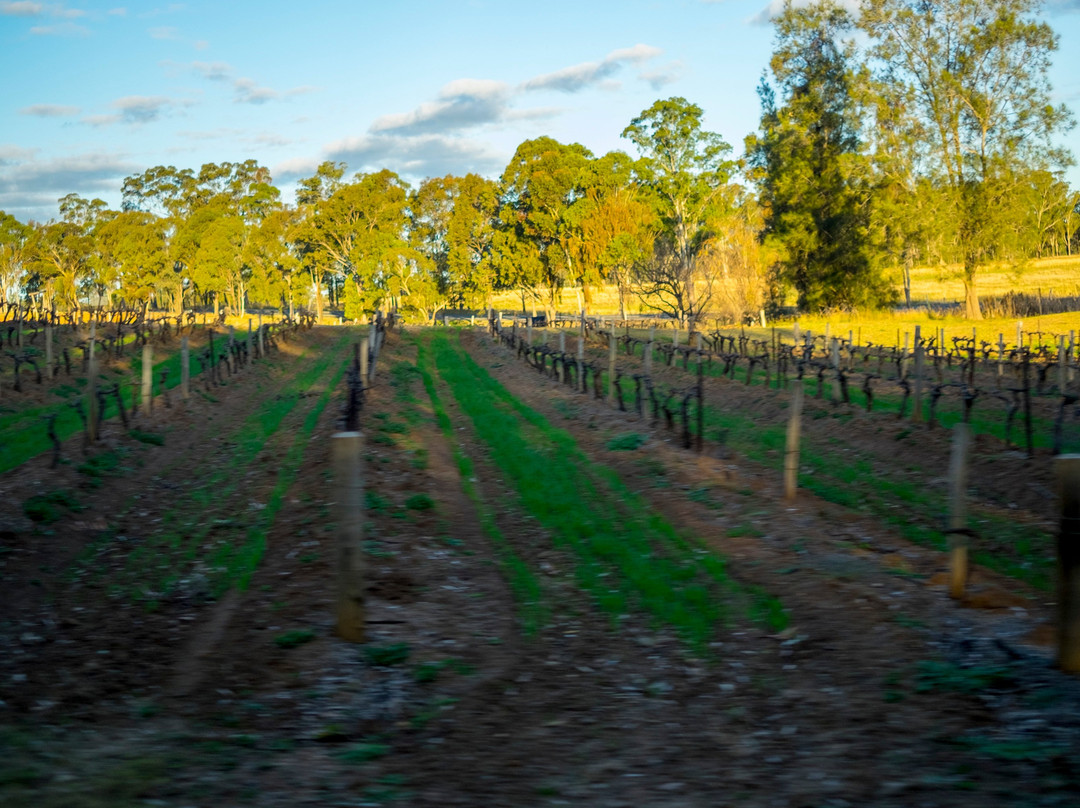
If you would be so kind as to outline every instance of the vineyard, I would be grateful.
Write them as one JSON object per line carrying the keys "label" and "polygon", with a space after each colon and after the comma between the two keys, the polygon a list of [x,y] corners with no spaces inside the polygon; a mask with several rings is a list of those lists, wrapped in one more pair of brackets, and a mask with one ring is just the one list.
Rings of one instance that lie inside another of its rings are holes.
{"label": "vineyard", "polygon": [[[4,806],[267,805],[591,805],[1074,805],[1080,793],[1080,681],[1054,667],[1058,520],[1053,456],[1080,450],[1077,347],[1070,333],[1011,336],[1007,344],[921,333],[889,345],[864,343],[854,335],[732,330],[688,335],[596,319],[553,328],[478,316],[473,327],[314,327],[309,323],[95,323],[43,323],[2,334],[10,360],[0,385],[0,801]],[[346,642],[334,633],[342,510],[332,445],[344,428],[361,432],[363,642]],[[964,529],[973,564],[962,599],[948,597],[951,431],[961,422],[972,430]],[[795,496],[783,484],[795,390],[803,390]]]}

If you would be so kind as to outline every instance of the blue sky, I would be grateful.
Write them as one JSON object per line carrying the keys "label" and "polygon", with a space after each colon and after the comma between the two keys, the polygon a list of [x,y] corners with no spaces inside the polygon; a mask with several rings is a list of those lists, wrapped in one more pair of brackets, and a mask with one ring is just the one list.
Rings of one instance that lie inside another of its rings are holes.
{"label": "blue sky", "polygon": [[[56,217],[56,200],[71,191],[119,207],[122,179],[157,165],[197,168],[204,163],[253,159],[270,168],[287,201],[292,202],[293,184],[326,159],[346,161],[351,172],[389,167],[414,184],[425,177],[472,171],[495,177],[521,141],[544,135],[585,145],[596,154],[633,147],[619,135],[632,118],[658,98],[682,96],[704,108],[706,127],[721,134],[740,155],[744,136],[755,129],[760,112],[755,89],[772,49],[769,0],[550,0],[538,4],[503,0],[419,0],[332,2],[200,2],[164,4],[0,0],[0,69],[5,79],[0,101],[0,207],[23,221]],[[1051,0],[1045,15],[1062,39],[1052,75],[1056,99],[1080,108],[1080,0]],[[1080,158],[1080,136],[1075,129],[1062,141]],[[1080,187],[1080,171],[1073,168],[1068,180]]]}

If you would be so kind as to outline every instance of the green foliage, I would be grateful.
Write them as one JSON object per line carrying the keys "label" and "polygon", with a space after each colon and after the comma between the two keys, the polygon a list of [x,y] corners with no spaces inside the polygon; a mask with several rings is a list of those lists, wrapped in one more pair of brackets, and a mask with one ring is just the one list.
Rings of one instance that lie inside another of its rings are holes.
{"label": "green foliage", "polygon": [[391,643],[393,644],[367,646],[364,650],[364,657],[369,664],[376,666],[386,667],[398,665],[407,661],[411,652],[410,646],[406,643]]}
{"label": "green foliage", "polygon": [[389,745],[378,743],[362,743],[336,752],[335,756],[344,762],[356,764],[364,763],[381,758],[388,754],[390,750]]}
{"label": "green foliage", "polygon": [[137,429],[133,429],[128,432],[130,437],[140,442],[152,445],[163,446],[165,442],[164,436],[154,433],[147,432]]}
{"label": "green foliage", "polygon": [[421,493],[409,496],[405,502],[406,509],[421,511],[430,510],[434,508],[436,503],[430,496],[424,493]]}
{"label": "green foliage", "polygon": [[294,648],[312,641],[316,636],[314,631],[307,629],[295,629],[284,632],[278,635],[274,638],[274,642],[279,648],[286,649]]}
{"label": "green foliage", "polygon": [[49,524],[58,520],[63,515],[63,511],[75,511],[81,509],[81,505],[75,495],[70,491],[62,489],[38,495],[34,495],[23,502],[22,509],[24,514],[33,521],[38,523]]}
{"label": "green foliage", "polygon": [[606,441],[606,449],[613,451],[632,451],[638,449],[647,442],[647,436],[639,433],[626,433]]}
{"label": "green foliage", "polygon": [[917,664],[915,680],[915,690],[920,693],[938,690],[967,693],[974,693],[987,688],[1008,683],[1013,676],[1007,667],[995,665],[962,667],[950,662],[935,660],[923,660]]}
{"label": "green foliage", "polygon": [[747,137],[747,150],[767,213],[764,224],[767,243],[775,250],[782,280],[796,287],[800,308],[815,310],[833,307],[881,306],[892,301],[892,288],[878,268],[869,233],[872,188],[866,181],[866,164],[860,153],[861,112],[858,105],[853,45],[842,44],[854,25],[848,14],[838,6],[827,3],[796,7],[789,3],[774,21],[778,37],[770,67],[782,97],[778,107],[772,86],[763,78],[759,90],[763,110],[760,134]]}

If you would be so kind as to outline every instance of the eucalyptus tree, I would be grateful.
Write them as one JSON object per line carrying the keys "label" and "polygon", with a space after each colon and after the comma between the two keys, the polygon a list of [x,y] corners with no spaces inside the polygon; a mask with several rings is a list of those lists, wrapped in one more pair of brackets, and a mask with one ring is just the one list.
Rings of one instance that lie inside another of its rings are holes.
{"label": "eucalyptus tree", "polygon": [[765,77],[759,89],[762,106],[761,133],[747,138],[747,153],[761,192],[766,243],[775,250],[781,278],[796,288],[800,307],[818,310],[830,307],[879,306],[892,301],[894,293],[882,273],[870,235],[872,190],[868,161],[862,153],[861,130],[862,111],[857,95],[858,65],[852,40],[854,21],[843,8],[831,0],[798,7],[788,0],[774,21],[776,34],[770,69],[780,100]]}
{"label": "eucalyptus tree", "polygon": [[33,229],[6,212],[0,210],[0,303],[6,302],[11,303],[18,301],[25,277],[27,254],[27,248]]}
{"label": "eucalyptus tree", "polygon": [[502,286],[521,288],[524,307],[526,294],[542,302],[549,313],[553,313],[559,292],[576,273],[572,251],[577,235],[571,209],[583,199],[590,172],[591,152],[580,144],[562,144],[548,136],[521,143],[500,179],[500,202],[498,220],[499,237],[494,240],[496,266]]}
{"label": "eucalyptus tree", "polygon": [[357,284],[361,296],[367,306],[376,306],[385,295],[387,274],[394,270],[400,253],[408,248],[406,240],[408,186],[394,173],[386,169],[371,174],[357,173],[351,182],[341,184],[328,198],[316,201],[310,214],[296,229],[294,236],[303,255],[304,265],[311,274],[317,314],[321,316],[321,274],[325,269],[334,275],[338,286],[350,279]]}
{"label": "eucalyptus tree", "polygon": [[653,260],[644,268],[642,292],[662,298],[662,307],[691,328],[709,305],[709,295],[698,288],[698,258],[713,233],[709,225],[710,215],[716,208],[730,203],[729,181],[737,164],[728,158],[731,148],[719,134],[703,129],[703,109],[680,96],[658,101],[631,121],[621,134],[636,146],[643,158],[641,165],[642,182],[655,196],[662,227],[656,241]]}
{"label": "eucalyptus tree", "polygon": [[99,228],[96,235],[96,242],[102,256],[101,276],[106,287],[114,290],[115,297],[126,303],[142,305],[144,311],[160,288],[168,282],[167,274],[172,273],[172,267],[168,265],[167,225],[165,220],[145,211],[127,210],[121,212]]}
{"label": "eucalyptus tree", "polygon": [[30,272],[29,285],[42,296],[42,307],[48,309],[58,305],[77,312],[82,311],[82,297],[98,280],[96,273],[100,263],[100,256],[95,243],[95,232],[99,225],[111,217],[105,202],[99,199],[87,200],[76,194],[68,194],[58,202],[62,219],[36,226],[28,246],[29,259],[27,263]]}
{"label": "eucalyptus tree", "polygon": [[487,304],[493,284],[490,254],[498,203],[498,186],[493,182],[471,172],[462,177],[452,175],[425,180],[410,197],[410,237],[416,249],[430,260],[436,283],[446,296],[450,305]]}
{"label": "eucalyptus tree", "polygon": [[1012,221],[1024,214],[1015,203],[1024,173],[1063,164],[1069,157],[1053,147],[1052,138],[1071,123],[1066,108],[1052,105],[1048,70],[1059,40],[1049,25],[1038,17],[1043,5],[1037,0],[863,0],[859,25],[870,36],[887,106],[903,114],[907,128],[924,136],[912,138],[920,146],[926,176],[943,192],[939,216],[955,224],[955,245],[949,257],[962,266],[966,315],[971,318],[981,317],[976,286],[978,270],[989,262],[1008,256]]}
{"label": "eucalyptus tree", "polygon": [[269,170],[250,159],[242,162],[206,163],[197,171],[166,166],[158,166],[125,179],[123,186],[123,210],[149,212],[164,220],[168,255],[167,262],[174,271],[161,273],[157,295],[162,298],[172,298],[172,310],[177,313],[182,312],[184,291],[190,287],[211,301],[216,315],[219,304],[219,296],[229,290],[234,309],[243,310],[245,303],[236,299],[239,277],[219,278],[212,273],[228,265],[216,260],[205,269],[194,265],[204,238],[219,218],[234,217],[242,224],[242,239],[225,238],[223,233],[237,223],[216,227],[212,232],[217,243],[202,255],[218,254],[225,244],[236,244],[242,253],[254,230],[268,214],[280,207],[280,193],[274,185]]}
{"label": "eucalyptus tree", "polygon": [[614,284],[618,291],[621,317],[626,315],[626,300],[637,272],[650,261],[660,222],[650,191],[637,183],[636,162],[623,152],[614,151],[592,161],[583,197],[571,211],[577,236],[577,281],[581,286],[585,305],[591,302],[590,286],[605,282]]}

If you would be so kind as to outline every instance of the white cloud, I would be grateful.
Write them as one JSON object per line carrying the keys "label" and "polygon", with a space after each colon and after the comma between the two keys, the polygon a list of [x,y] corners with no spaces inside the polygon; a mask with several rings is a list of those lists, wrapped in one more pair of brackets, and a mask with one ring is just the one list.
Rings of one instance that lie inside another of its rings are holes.
{"label": "white cloud", "polygon": [[[434,101],[425,102],[408,112],[383,115],[370,126],[370,133],[410,136],[457,132],[482,126],[497,125],[513,120],[550,117],[558,112],[549,108],[523,111],[512,108],[514,100],[527,92],[547,90],[576,93],[587,88],[613,88],[619,86],[609,78],[626,65],[641,65],[661,55],[662,51],[654,46],[638,44],[631,47],[614,50],[598,62],[586,62],[529,79],[515,87],[500,81],[480,79],[458,79],[443,86]],[[656,87],[674,80],[667,74],[657,72],[639,77]]]}
{"label": "white cloud", "polygon": [[28,30],[32,35],[39,36],[87,36],[90,32],[86,27],[70,22],[62,22],[54,25],[33,26]]}
{"label": "white cloud", "polygon": [[55,117],[68,117],[77,115],[81,112],[79,107],[51,104],[35,104],[18,110],[20,114],[38,117],[50,118]]}
{"label": "white cloud", "polygon": [[592,86],[600,85],[621,69],[624,64],[641,64],[662,54],[659,48],[642,44],[638,44],[629,48],[617,49],[598,62],[585,62],[529,79],[521,85],[524,91],[553,90],[569,93],[575,93]]}
{"label": "white cloud", "polygon": [[675,82],[682,76],[683,70],[683,65],[681,61],[674,61],[650,71],[644,71],[638,74],[639,79],[649,84],[652,89],[659,90],[664,87]]}
{"label": "white cloud", "polygon": [[512,90],[506,83],[490,80],[460,79],[450,82],[441,89],[437,100],[422,104],[411,112],[385,115],[377,119],[371,126],[371,132],[397,132],[403,134],[419,134],[452,131],[497,122],[506,115]]}
{"label": "white cloud", "polygon": [[0,166],[6,166],[24,162],[33,158],[37,150],[17,146],[13,144],[0,144]]}
{"label": "white cloud", "polygon": [[128,96],[115,100],[111,106],[118,110],[121,117],[126,123],[138,124],[150,122],[158,119],[168,107],[173,106],[174,102],[169,98],[161,96]]}
{"label": "white cloud", "polygon": [[159,27],[151,28],[148,32],[151,38],[159,40],[179,40],[180,36],[177,28],[169,26],[161,26]]}
{"label": "white cloud", "polygon": [[141,169],[116,154],[97,152],[40,161],[33,160],[31,155],[23,153],[18,160],[7,162],[3,161],[4,147],[0,147],[0,208],[25,221],[32,219],[43,221],[57,216],[57,200],[67,194],[74,192],[87,197],[112,195],[118,200],[122,179]]}
{"label": "white cloud", "polygon": [[44,12],[44,8],[43,4],[26,0],[0,2],[0,14],[11,16],[39,16]]}
{"label": "white cloud", "polygon": [[436,135],[401,136],[392,135],[367,135],[339,140],[325,147],[320,159],[291,159],[274,166],[272,172],[275,178],[285,184],[311,174],[323,160],[345,161],[351,171],[374,171],[389,168],[410,181],[419,181],[427,177],[474,172],[496,176],[505,165],[508,155],[499,153],[486,144],[460,138]]}
{"label": "white cloud", "polygon": [[228,63],[222,62],[214,62],[210,63],[197,61],[191,64],[191,67],[209,80],[214,81],[227,81],[231,80],[233,69]]}

